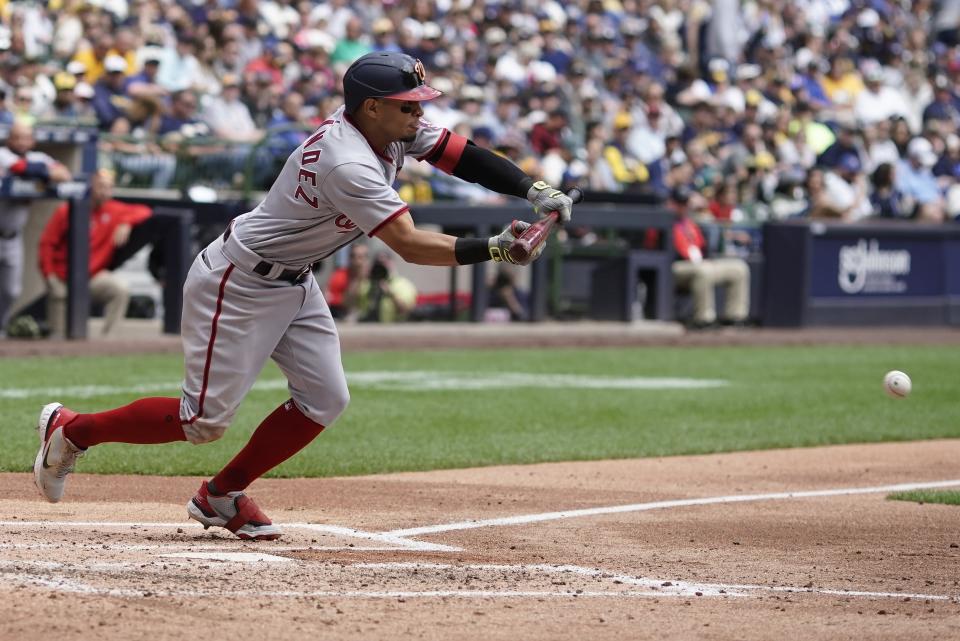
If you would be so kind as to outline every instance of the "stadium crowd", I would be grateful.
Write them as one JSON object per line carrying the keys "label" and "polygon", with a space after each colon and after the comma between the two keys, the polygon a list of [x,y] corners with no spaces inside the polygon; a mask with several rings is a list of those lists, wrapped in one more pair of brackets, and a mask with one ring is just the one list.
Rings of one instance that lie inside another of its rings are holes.
{"label": "stadium crowd", "polygon": [[[941,221],[960,215],[960,94],[959,0],[581,0],[562,2],[555,0],[328,0],[53,0],[41,2],[0,2],[0,87],[4,95],[0,123],[77,120],[93,123],[104,133],[101,162],[118,171],[120,186],[134,178],[157,188],[174,184],[177,166],[190,162],[191,176],[203,176],[205,167],[241,172],[250,157],[278,161],[298,145],[311,125],[339,106],[341,74],[353,59],[371,50],[402,50],[424,61],[432,84],[445,95],[425,106],[426,118],[497,150],[552,184],[580,184],[599,191],[646,193],[662,197],[681,184],[693,188],[692,211],[722,221],[757,221],[802,216],[857,220],[872,216]],[[487,192],[410,163],[402,175],[401,195],[413,202],[434,198],[488,199]]]}

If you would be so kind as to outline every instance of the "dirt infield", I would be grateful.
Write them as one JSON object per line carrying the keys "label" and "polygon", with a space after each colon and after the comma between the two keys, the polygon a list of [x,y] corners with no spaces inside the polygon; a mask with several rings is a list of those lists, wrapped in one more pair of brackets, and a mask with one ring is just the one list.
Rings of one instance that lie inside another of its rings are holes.
{"label": "dirt infield", "polygon": [[954,507],[887,501],[888,485],[951,482],[960,487],[960,441],[934,441],[637,460],[552,464],[311,480],[259,480],[250,492],[286,533],[280,541],[249,544],[186,522],[184,504],[196,488],[198,478],[72,476],[65,503],[41,503],[28,474],[0,474],[0,503],[2,507],[0,639],[176,639],[202,636],[283,639],[611,639],[666,638],[943,639],[960,637],[960,510]]}

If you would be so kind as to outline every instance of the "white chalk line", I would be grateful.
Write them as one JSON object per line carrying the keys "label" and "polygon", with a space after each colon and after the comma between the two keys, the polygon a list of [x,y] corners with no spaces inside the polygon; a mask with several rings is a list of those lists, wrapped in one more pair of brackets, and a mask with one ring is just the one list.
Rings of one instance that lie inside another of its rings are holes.
{"label": "white chalk line", "polygon": [[[304,598],[315,597],[338,598],[426,598],[449,597],[473,598],[562,597],[610,597],[621,598],[654,597],[658,598],[723,597],[739,598],[762,593],[783,593],[875,599],[913,599],[925,601],[955,601],[955,596],[907,592],[887,592],[808,587],[678,581],[623,575],[599,569],[572,565],[524,564],[513,565],[493,564],[383,563],[359,563],[346,566],[350,568],[413,571],[427,571],[492,572],[503,574],[558,576],[571,575],[603,580],[628,586],[622,589],[590,590],[571,588],[559,590],[489,590],[481,589],[459,590],[289,590],[274,591],[218,589],[214,591],[191,589],[142,590],[112,587],[99,587],[73,578],[43,576],[32,572],[22,572],[23,567],[31,567],[35,570],[60,570],[126,576],[132,571],[166,568],[164,563],[116,562],[73,564],[59,562],[8,561],[0,563],[0,568],[9,566],[13,571],[0,573],[6,585],[32,586],[65,592],[128,597],[157,596],[185,597]],[[225,558],[201,557],[206,560],[222,561],[222,569],[229,569],[229,562],[245,564],[271,562],[256,555],[234,556]],[[216,570],[216,566],[206,566],[207,571]],[[472,580],[482,581],[473,575]]]}
{"label": "white chalk line", "polygon": [[960,486],[960,479],[934,482],[911,483],[869,487],[771,493],[767,494],[737,495],[671,500],[614,506],[610,506],[467,521],[393,530],[383,534],[397,537],[410,537],[487,527],[521,525],[546,521],[671,508],[745,502],[840,496],[931,489]]}
{"label": "white chalk line", "polygon": [[[670,377],[611,377],[548,373],[489,373],[438,371],[372,371],[347,373],[348,384],[352,387],[411,392],[426,392],[440,390],[469,390],[529,388],[613,389],[628,390],[708,389],[729,385],[726,380]],[[179,393],[180,383],[171,381],[156,381],[129,385],[91,385],[9,388],[0,389],[0,399],[25,399],[32,398],[55,399],[83,399],[103,396],[131,394]],[[287,390],[288,382],[284,379],[269,379],[256,382],[252,391],[266,391]]]}
{"label": "white chalk line", "polygon": [[[700,583],[633,577],[577,566],[521,565],[462,566],[416,563],[388,563],[384,564],[354,564],[359,568],[407,569],[412,568],[460,568],[531,572],[570,572],[584,576],[610,578],[623,584],[649,589],[628,591],[498,591],[473,590],[383,591],[286,591],[272,592],[254,591],[231,593],[235,596],[408,598],[429,597],[456,597],[477,598],[504,597],[587,597],[714,596],[741,596],[743,592],[805,593],[847,597],[946,600],[954,600],[955,596],[897,592],[878,592],[827,588]],[[460,550],[453,547],[408,540],[411,536],[494,526],[515,525],[561,519],[668,508],[740,502],[841,496],[960,486],[960,479],[868,487],[697,498],[524,515],[494,519],[467,521],[374,533],[337,526],[303,523],[285,524],[284,528],[300,528],[332,534],[365,538],[403,546],[409,551]],[[3,572],[11,581],[65,591],[124,596],[128,595],[214,596],[224,592],[208,593],[201,591],[126,591],[95,587],[72,580],[43,577],[27,573]],[[115,528],[200,527],[199,524],[122,522],[70,521],[57,522],[12,520],[0,522],[0,526],[41,526]],[[103,562],[83,565],[80,571],[126,572],[135,567],[143,568],[144,564]],[[219,561],[247,563],[259,560],[243,553],[203,557]],[[64,564],[38,562],[35,566],[48,569],[63,568]],[[14,564],[15,571],[29,562],[20,561],[0,561],[0,566]],[[267,550],[281,551],[278,547]]]}
{"label": "white chalk line", "polygon": [[[159,545],[104,543],[70,544],[68,549],[101,552],[146,552],[186,552],[196,550],[206,550],[227,552],[236,551],[237,544],[263,546],[263,542],[245,544],[243,541],[230,539],[223,543],[212,542],[208,544],[200,541],[179,545],[165,544]],[[394,546],[360,546],[351,544],[332,546],[319,545],[299,546],[280,546],[270,545],[269,550],[273,552],[341,551],[358,552],[376,551],[401,552],[420,550],[399,549]],[[37,550],[64,549],[64,543],[0,543],[0,550]]]}
{"label": "white chalk line", "polygon": [[[458,547],[434,543],[417,541],[387,533],[374,533],[341,526],[310,523],[278,523],[284,530],[303,530],[377,542],[412,551],[433,551],[450,552],[461,551]],[[197,523],[175,522],[108,522],[86,521],[42,521],[9,520],[0,522],[0,528],[18,527],[55,528],[59,529],[72,528],[127,529],[157,529],[187,528],[196,529],[202,526]]]}

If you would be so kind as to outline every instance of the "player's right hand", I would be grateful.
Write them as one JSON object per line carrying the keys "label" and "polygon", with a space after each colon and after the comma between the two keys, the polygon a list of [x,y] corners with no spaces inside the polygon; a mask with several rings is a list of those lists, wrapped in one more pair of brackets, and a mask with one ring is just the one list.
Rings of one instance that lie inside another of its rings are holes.
{"label": "player's right hand", "polygon": [[510,255],[509,250],[510,245],[528,229],[532,225],[524,221],[514,220],[498,235],[490,237],[488,244],[491,258],[495,262],[500,262],[504,261],[521,265],[528,265],[538,258],[542,252],[546,244],[545,242],[540,243],[526,260],[519,262],[515,261]]}

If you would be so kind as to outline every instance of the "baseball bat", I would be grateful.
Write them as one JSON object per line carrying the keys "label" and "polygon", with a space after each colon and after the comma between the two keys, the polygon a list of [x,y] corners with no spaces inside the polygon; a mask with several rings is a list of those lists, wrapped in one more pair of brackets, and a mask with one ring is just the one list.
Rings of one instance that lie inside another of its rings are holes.
{"label": "baseball bat", "polygon": [[[510,244],[508,252],[513,260],[519,263],[527,260],[535,248],[547,238],[559,218],[559,212],[554,211],[532,225]],[[574,187],[567,194],[575,204],[580,202],[584,196],[580,188]]]}

